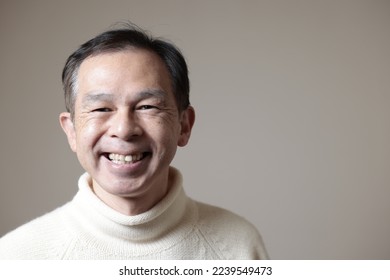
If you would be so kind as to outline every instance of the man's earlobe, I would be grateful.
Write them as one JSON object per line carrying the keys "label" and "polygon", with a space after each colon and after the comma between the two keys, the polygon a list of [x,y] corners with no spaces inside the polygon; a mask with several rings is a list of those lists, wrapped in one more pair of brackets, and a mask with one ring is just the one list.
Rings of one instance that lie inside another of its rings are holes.
{"label": "man's earlobe", "polygon": [[181,129],[180,136],[178,142],[178,146],[182,147],[186,145],[189,141],[191,134],[192,128],[194,124],[195,120],[195,111],[193,107],[189,106],[188,108],[181,113]]}
{"label": "man's earlobe", "polygon": [[68,142],[73,152],[76,152],[76,134],[74,124],[70,113],[68,112],[64,112],[60,114],[59,118],[60,124],[67,137]]}

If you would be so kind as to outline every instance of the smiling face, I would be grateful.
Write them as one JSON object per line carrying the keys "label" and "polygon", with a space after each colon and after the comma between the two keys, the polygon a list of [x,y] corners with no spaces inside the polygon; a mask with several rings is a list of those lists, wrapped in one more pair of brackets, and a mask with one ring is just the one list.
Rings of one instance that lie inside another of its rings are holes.
{"label": "smiling face", "polygon": [[167,193],[169,166],[175,154],[177,147],[187,145],[194,120],[194,111],[191,107],[179,113],[172,89],[169,73],[161,59],[155,54],[149,51],[137,49],[129,49],[121,51],[101,54],[83,60],[78,73],[74,120],[68,112],[60,114],[60,122],[68,138],[71,149],[75,152],[82,166],[92,176],[92,187],[95,192],[106,204],[125,214],[136,214],[148,210]]}

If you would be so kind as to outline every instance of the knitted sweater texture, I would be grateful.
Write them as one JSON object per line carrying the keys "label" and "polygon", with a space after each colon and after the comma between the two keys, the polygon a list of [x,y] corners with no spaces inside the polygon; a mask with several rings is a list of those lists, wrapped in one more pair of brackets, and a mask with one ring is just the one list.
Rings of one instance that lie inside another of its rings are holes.
{"label": "knitted sweater texture", "polygon": [[79,178],[79,190],[72,201],[55,210],[24,225],[9,233],[0,239],[0,259],[71,259],[75,260],[90,259],[206,259],[266,259],[267,255],[261,238],[257,230],[246,220],[226,210],[194,201],[185,195],[182,185],[182,176],[178,170],[171,168],[170,173],[173,178],[169,193],[160,202],[147,212],[134,216],[127,216],[117,212],[106,205],[94,194],[90,187],[91,177],[86,173]]}

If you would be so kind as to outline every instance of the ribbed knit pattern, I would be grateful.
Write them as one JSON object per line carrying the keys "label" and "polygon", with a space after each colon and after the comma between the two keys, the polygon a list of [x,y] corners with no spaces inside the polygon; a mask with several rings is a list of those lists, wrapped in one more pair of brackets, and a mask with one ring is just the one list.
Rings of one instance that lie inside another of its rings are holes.
{"label": "ribbed knit pattern", "polygon": [[261,238],[257,230],[246,220],[226,210],[194,201],[185,195],[182,185],[182,176],[178,170],[171,168],[170,173],[172,184],[168,193],[164,199],[147,212],[134,216],[127,216],[117,212],[106,205],[91,191],[89,174],[85,173],[79,178],[79,190],[73,200],[61,207],[14,230],[0,239],[0,259],[136,259],[266,259],[267,255]]}

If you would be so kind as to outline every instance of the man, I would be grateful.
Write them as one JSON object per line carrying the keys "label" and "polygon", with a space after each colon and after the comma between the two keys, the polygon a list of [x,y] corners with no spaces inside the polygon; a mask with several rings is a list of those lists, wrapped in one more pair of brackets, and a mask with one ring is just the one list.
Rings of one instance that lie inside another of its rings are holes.
{"label": "man", "polygon": [[185,195],[182,185],[182,176],[178,170],[170,166],[178,146],[185,146],[189,141],[195,118],[194,110],[189,101],[189,83],[186,63],[180,51],[172,44],[150,37],[138,28],[130,27],[103,33],[87,42],[69,57],[63,71],[63,81],[67,112],[60,113],[60,123],[67,137],[70,146],[86,172],[79,178],[79,191],[71,202],[9,233],[0,240],[0,258],[5,259],[258,259],[267,257],[260,235],[252,225],[242,218],[228,211],[193,201]]}

